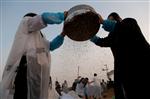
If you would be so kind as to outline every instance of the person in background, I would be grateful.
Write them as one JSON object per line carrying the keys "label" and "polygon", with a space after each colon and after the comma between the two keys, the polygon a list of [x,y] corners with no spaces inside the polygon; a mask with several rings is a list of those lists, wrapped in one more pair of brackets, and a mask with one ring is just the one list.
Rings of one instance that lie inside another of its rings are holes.
{"label": "person in background", "polygon": [[107,84],[107,88],[110,89],[110,88],[114,88],[114,83],[111,78],[108,78]]}
{"label": "person in background", "polygon": [[94,92],[93,97],[97,99],[101,99],[102,97],[102,89],[100,84],[101,82],[100,78],[99,80],[96,73],[94,73],[94,76],[93,81],[90,82],[93,83],[93,92],[94,90],[93,94]]}
{"label": "person in background", "polygon": [[76,87],[81,78],[81,76],[78,76],[77,79],[75,79],[72,85],[72,90],[75,91],[76,89]]}
{"label": "person in background", "polygon": [[20,24],[16,33],[14,41],[4,70],[2,81],[2,83],[0,87],[0,92],[2,99],[48,99],[48,95],[50,67],[51,60],[50,59],[50,55],[49,51],[52,51],[60,47],[63,43],[65,34],[63,32],[51,41],[46,40],[46,39],[43,34],[42,35],[41,29],[45,28],[48,24],[61,24],[65,19],[67,15],[67,12],[63,12],[53,13],[46,12],[39,15],[38,15],[34,13],[27,13],[23,18]]}
{"label": "person in background", "polygon": [[106,92],[107,88],[107,84],[104,80],[103,78],[101,84],[102,89],[102,93]]}
{"label": "person in background", "polygon": [[68,88],[68,84],[66,80],[64,80],[64,83],[62,85],[62,91],[66,93],[69,91]]}
{"label": "person in background", "polygon": [[61,86],[57,80],[55,83],[55,89],[60,96],[62,96],[62,92],[61,94],[62,90]]}
{"label": "person in background", "polygon": [[93,95],[94,97],[94,94],[93,85],[89,85],[93,82],[91,82],[90,83],[88,78],[85,78],[87,83],[86,84],[85,89],[85,93],[86,99],[94,99]]}
{"label": "person in background", "polygon": [[75,92],[77,93],[79,97],[84,99],[85,98],[85,94],[84,91],[85,87],[84,84],[85,80],[84,79],[86,78],[81,78],[79,82],[77,83]]}
{"label": "person in background", "polygon": [[51,90],[52,88],[52,77],[50,75],[49,80],[49,84]]}
{"label": "person in background", "polygon": [[103,19],[99,14],[99,21],[103,26],[104,30],[105,30],[111,33],[105,38],[102,38],[95,36],[91,38],[91,41],[97,45],[97,46],[106,47],[110,47],[114,57],[114,74],[115,94],[115,99],[137,99],[137,95],[138,95],[138,99],[143,99],[149,96],[148,95],[148,94],[142,92],[147,85],[149,85],[144,82],[145,87],[143,86],[139,86],[138,88],[141,90],[137,90],[137,86],[137,85],[141,85],[143,83],[142,81],[145,81],[145,78],[148,78],[148,67],[150,64],[149,60],[150,58],[150,46],[148,42],[145,39],[138,24],[136,20],[132,18],[126,18],[119,22],[110,20],[103,20]]}

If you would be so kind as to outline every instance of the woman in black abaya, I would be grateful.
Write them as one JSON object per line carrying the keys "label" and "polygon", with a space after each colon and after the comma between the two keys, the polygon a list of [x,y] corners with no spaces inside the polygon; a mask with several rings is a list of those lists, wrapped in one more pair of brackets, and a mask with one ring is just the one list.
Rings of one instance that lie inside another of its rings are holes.
{"label": "woman in black abaya", "polygon": [[[101,16],[100,17],[100,23],[103,24],[104,29],[110,32],[110,34],[105,38],[94,37],[90,40],[93,42],[97,45],[103,47],[110,47],[112,51],[114,58],[114,72],[115,92],[115,99],[147,99],[143,97],[147,97],[149,96],[145,93],[143,93],[148,84],[146,84],[148,76],[148,66],[150,66],[150,46],[146,40],[145,39],[135,19],[131,18],[127,18],[123,20],[120,22],[110,22],[110,20],[103,20]],[[115,28],[110,27],[111,25]],[[108,26],[109,24],[109,28],[108,30]],[[139,98],[136,97],[138,96]],[[111,29],[111,33],[110,31]]]}

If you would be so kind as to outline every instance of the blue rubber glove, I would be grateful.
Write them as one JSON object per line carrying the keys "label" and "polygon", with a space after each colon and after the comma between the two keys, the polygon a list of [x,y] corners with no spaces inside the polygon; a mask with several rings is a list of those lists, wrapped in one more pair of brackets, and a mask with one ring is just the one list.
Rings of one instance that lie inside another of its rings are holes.
{"label": "blue rubber glove", "polygon": [[90,40],[91,42],[96,43],[99,38],[99,37],[95,35],[96,36],[93,36]]}
{"label": "blue rubber glove", "polygon": [[103,29],[109,32],[113,32],[116,24],[118,22],[114,21],[108,19],[103,21],[103,25],[102,28],[105,28]]}
{"label": "blue rubber glove", "polygon": [[57,37],[53,39],[50,43],[50,47],[49,50],[52,51],[58,48],[62,45],[64,40],[64,36],[60,35],[57,36]]}
{"label": "blue rubber glove", "polygon": [[41,15],[43,20],[45,24],[59,24],[63,22],[64,20],[64,16],[65,18],[64,13],[64,12],[53,13],[45,12]]}

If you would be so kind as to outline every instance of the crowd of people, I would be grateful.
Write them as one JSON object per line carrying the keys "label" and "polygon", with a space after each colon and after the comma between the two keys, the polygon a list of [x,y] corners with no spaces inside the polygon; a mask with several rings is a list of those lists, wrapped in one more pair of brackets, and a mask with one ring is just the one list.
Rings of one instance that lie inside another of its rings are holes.
{"label": "crowd of people", "polygon": [[66,93],[66,94],[70,92],[71,91],[72,91],[81,99],[103,99],[103,97],[107,97],[103,94],[109,89],[114,88],[114,83],[111,79],[110,77],[106,83],[103,78],[102,80],[98,78],[96,73],[94,73],[94,77],[93,77],[92,81],[88,81],[90,80],[86,77],[87,78],[84,78],[80,76],[76,79],[74,81],[71,87],[68,87],[67,81],[65,80],[62,84],[62,85],[57,81],[55,81],[55,88],[56,92],[60,95],[60,97],[64,94],[62,93]]}

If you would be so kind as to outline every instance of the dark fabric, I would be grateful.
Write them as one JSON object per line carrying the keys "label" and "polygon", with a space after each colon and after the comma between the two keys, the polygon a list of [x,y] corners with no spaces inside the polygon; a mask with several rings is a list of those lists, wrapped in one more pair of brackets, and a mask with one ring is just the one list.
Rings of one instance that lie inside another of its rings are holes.
{"label": "dark fabric", "polygon": [[23,56],[21,59],[21,61],[18,68],[16,72],[17,72],[17,74],[15,80],[15,88],[14,99],[27,99],[27,67],[26,62],[27,64],[26,57],[27,56]]}
{"label": "dark fabric", "polygon": [[72,90],[76,91],[74,90],[76,90],[77,82],[74,82],[72,85]]}
{"label": "dark fabric", "polygon": [[32,13],[26,13],[28,14],[24,15],[24,17],[28,16],[33,17],[37,15],[38,14]]}
{"label": "dark fabric", "polygon": [[[112,51],[114,58],[114,70],[115,90],[115,99],[147,99],[143,97],[148,97],[148,94],[146,94],[145,88],[149,85],[147,79],[148,81],[149,76],[148,75],[148,66],[150,66],[150,46],[145,39],[135,19],[129,18],[127,18],[118,23],[117,22],[114,32],[110,33],[107,38],[100,38],[97,42],[96,44],[103,47],[110,47]],[[126,98],[123,96],[126,95]]]}

